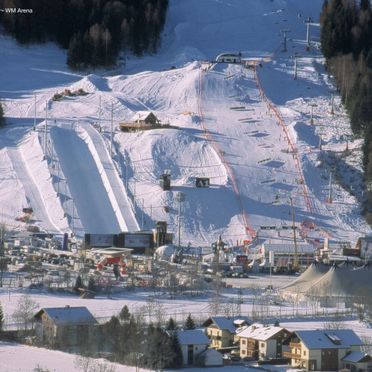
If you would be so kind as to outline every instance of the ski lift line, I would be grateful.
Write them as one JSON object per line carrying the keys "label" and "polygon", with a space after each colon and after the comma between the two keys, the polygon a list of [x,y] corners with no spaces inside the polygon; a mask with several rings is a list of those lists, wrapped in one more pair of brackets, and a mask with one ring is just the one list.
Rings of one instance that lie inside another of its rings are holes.
{"label": "ski lift line", "polygon": [[255,230],[250,226],[247,212],[244,208],[243,202],[240,193],[235,177],[231,168],[227,161],[225,160],[223,152],[221,151],[216,142],[212,137],[210,133],[204,124],[204,118],[201,106],[202,93],[203,89],[202,78],[202,71],[201,65],[199,65],[198,88],[198,97],[197,99],[198,111],[200,118],[200,123],[205,133],[205,137],[212,146],[212,147],[216,152],[223,165],[224,165],[233,187],[234,192],[237,198],[247,235],[250,235],[252,240],[256,235]]}
{"label": "ski lift line", "polygon": [[301,182],[303,186],[305,202],[308,212],[313,213],[313,206],[310,199],[304,177],[302,169],[298,155],[298,152],[293,142],[280,112],[274,105],[266,96],[264,92],[260,81],[258,77],[257,67],[255,64],[254,69],[254,75],[257,87],[259,88],[261,98],[264,100],[268,107],[269,111],[271,110],[275,115],[278,123],[282,128],[287,139],[288,144],[293,153],[293,157],[295,161],[295,164],[299,173]]}

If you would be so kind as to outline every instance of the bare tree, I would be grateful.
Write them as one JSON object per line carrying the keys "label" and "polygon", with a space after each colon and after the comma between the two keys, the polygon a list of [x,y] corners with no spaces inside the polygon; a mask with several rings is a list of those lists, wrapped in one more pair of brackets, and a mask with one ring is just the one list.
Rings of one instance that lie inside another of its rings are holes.
{"label": "bare tree", "polygon": [[13,314],[13,318],[19,323],[23,323],[22,324],[25,330],[28,329],[29,326],[35,313],[39,306],[28,294],[21,296],[18,301],[17,304],[16,308]]}
{"label": "bare tree", "polygon": [[33,370],[33,372],[49,372],[51,371],[47,368],[44,368],[42,367],[38,364]]}
{"label": "bare tree", "polygon": [[103,360],[99,360],[79,355],[80,356],[76,356],[74,363],[76,368],[77,368],[83,372],[114,372],[116,371],[116,367],[112,365],[112,364],[108,362]]}

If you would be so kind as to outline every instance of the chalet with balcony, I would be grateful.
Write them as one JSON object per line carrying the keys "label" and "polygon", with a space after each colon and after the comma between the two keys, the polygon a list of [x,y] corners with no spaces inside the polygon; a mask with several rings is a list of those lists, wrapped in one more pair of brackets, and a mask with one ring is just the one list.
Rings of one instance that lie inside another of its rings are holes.
{"label": "chalet with balcony", "polygon": [[235,333],[238,328],[249,325],[249,320],[245,317],[230,317],[216,316],[208,319],[203,325],[206,329],[207,335],[211,341],[211,347],[216,349],[220,349],[227,348],[233,346]]}
{"label": "chalet with balcony", "polygon": [[240,358],[249,358],[253,360],[265,360],[269,359],[282,358],[282,353],[289,350],[288,344],[291,334],[289,331],[282,327],[276,326],[267,326],[256,323],[241,331],[238,335],[240,342]]}
{"label": "chalet with balcony", "polygon": [[283,353],[283,356],[290,359],[291,366],[297,368],[302,368],[307,370],[328,371],[335,371],[341,369],[343,364],[343,358],[351,352],[361,352],[362,341],[352,330],[344,329],[341,330],[312,330],[296,331],[291,338],[289,345],[290,351]]}

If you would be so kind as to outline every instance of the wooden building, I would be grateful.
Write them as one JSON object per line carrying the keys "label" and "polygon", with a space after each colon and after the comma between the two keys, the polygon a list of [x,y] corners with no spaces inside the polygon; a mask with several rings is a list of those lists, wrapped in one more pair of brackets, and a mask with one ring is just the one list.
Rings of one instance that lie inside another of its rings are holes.
{"label": "wooden building", "polygon": [[217,349],[221,349],[232,346],[234,342],[234,338],[236,329],[244,325],[248,326],[248,319],[244,317],[231,317],[231,318],[220,316],[216,316],[208,319],[203,325],[203,326],[207,327],[207,335],[211,341],[211,347]]}
{"label": "wooden building", "polygon": [[154,129],[164,127],[169,127],[169,125],[162,125],[160,121],[153,112],[149,111],[137,111],[133,116],[128,122],[121,122],[119,126],[121,131],[126,131],[126,132],[142,130]]}
{"label": "wooden building", "polygon": [[34,317],[36,324],[36,340],[39,345],[44,345],[49,347],[71,351],[75,351],[94,343],[93,341],[97,335],[98,329],[98,322],[89,311],[86,307],[72,307],[68,306],[57,308],[42,308]]}
{"label": "wooden building", "polygon": [[351,330],[345,328],[340,330],[312,330],[296,331],[292,337],[289,344],[290,352],[284,352],[283,356],[289,358],[292,367],[297,368],[302,368],[306,370],[329,371],[335,371],[342,368],[342,361],[345,356],[351,352],[360,352],[362,344],[362,340]]}

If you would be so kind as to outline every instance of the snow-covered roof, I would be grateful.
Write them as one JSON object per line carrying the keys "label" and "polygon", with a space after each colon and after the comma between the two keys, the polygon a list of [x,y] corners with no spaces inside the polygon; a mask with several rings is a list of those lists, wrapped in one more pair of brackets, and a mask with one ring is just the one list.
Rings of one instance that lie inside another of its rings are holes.
{"label": "snow-covered roof", "polygon": [[132,121],[136,121],[140,120],[140,121],[144,120],[151,114],[153,114],[155,116],[151,111],[138,111],[133,115],[132,120]]}
{"label": "snow-covered roof", "polygon": [[39,311],[35,316],[35,318],[39,318],[42,314],[44,312],[51,318],[56,325],[66,325],[89,324],[97,324],[97,321],[89,311],[86,307],[73,307],[65,306],[67,307],[51,308],[44,308]]}
{"label": "snow-covered roof", "polygon": [[[292,243],[264,243],[262,246],[266,252],[272,251],[276,253],[293,253],[293,255],[295,251],[294,244]],[[302,243],[298,244],[297,245],[297,252],[300,253],[314,253],[314,246],[310,244],[305,243],[301,244]]]}
{"label": "snow-covered roof", "polygon": [[311,330],[295,331],[295,333],[300,339],[308,349],[316,349],[333,348],[337,349],[348,348],[352,346],[361,346],[362,342],[359,337],[355,334],[353,330],[344,329],[340,330]]}
{"label": "snow-covered roof", "polygon": [[[223,330],[227,330],[231,333],[235,333],[237,326],[241,326],[244,322],[248,324],[248,319],[244,317],[231,317],[231,318],[220,316],[215,316],[217,317],[212,317],[204,323],[204,325],[215,324],[219,329]],[[233,323],[237,322],[236,325]]]}
{"label": "snow-covered roof", "polygon": [[239,333],[239,337],[248,338],[252,338],[256,340],[263,341],[265,341],[276,335],[278,333],[284,329],[283,327],[271,326],[265,326],[261,324],[256,323],[246,328],[241,332]]}
{"label": "snow-covered roof", "polygon": [[372,358],[371,356],[362,352],[352,351],[342,358],[343,361],[346,362],[357,363],[363,361],[370,361]]}
{"label": "snow-covered roof", "polygon": [[193,330],[183,330],[177,331],[177,335],[179,342],[180,345],[209,345],[210,341],[206,334],[205,334],[203,329],[195,329]]}
{"label": "snow-covered roof", "polygon": [[177,250],[177,249],[178,248],[173,245],[164,245],[159,247],[158,247],[155,252],[158,258],[162,259],[166,259],[171,257]]}

